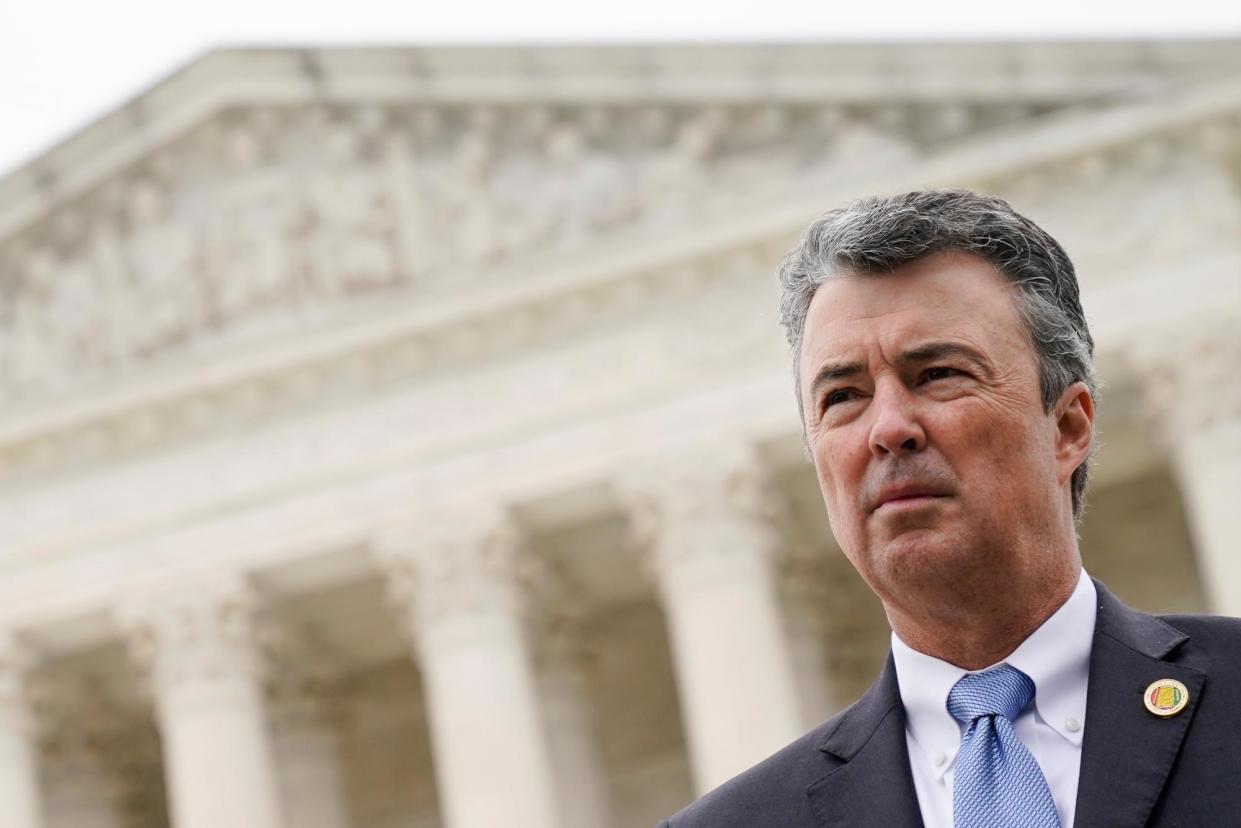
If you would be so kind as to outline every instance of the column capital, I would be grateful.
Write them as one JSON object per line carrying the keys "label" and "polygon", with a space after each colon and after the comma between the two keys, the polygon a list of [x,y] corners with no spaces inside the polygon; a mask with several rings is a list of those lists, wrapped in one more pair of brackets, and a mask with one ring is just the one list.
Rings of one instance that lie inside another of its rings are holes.
{"label": "column capital", "polygon": [[158,692],[186,686],[199,686],[213,680],[240,677],[256,680],[262,675],[262,661],[256,639],[258,598],[248,580],[238,573],[186,577],[185,581],[166,582],[127,594],[116,611],[132,656],[141,665],[149,670]]}
{"label": "column capital", "polygon": [[1168,338],[1152,340],[1130,354],[1125,360],[1127,372],[1138,386],[1143,414],[1154,427],[1157,439],[1165,445],[1174,446],[1180,435],[1210,430],[1222,424],[1241,422],[1241,384],[1236,381],[1237,365],[1241,363],[1241,337],[1237,332],[1240,318],[1231,326],[1213,325],[1170,343]]}
{"label": "column capital", "polygon": [[4,727],[18,730],[28,736],[34,731],[34,721],[29,676],[35,662],[35,653],[12,631],[2,631],[0,635],[0,720]]}
{"label": "column capital", "polygon": [[535,661],[542,673],[581,674],[591,665],[594,653],[585,644],[584,626],[587,609],[582,597],[585,591],[581,584],[561,566],[545,564],[538,568],[538,578],[533,582],[532,591],[537,607],[531,618],[532,644]]}
{"label": "column capital", "polygon": [[23,682],[35,662],[34,652],[18,635],[10,631],[0,631],[0,696],[7,698],[13,687],[18,683]]}
{"label": "column capital", "polygon": [[427,515],[389,528],[377,538],[374,548],[387,576],[390,601],[417,624],[432,624],[446,617],[499,608],[519,614],[527,610],[526,588],[536,574],[536,563],[524,551],[524,535],[506,508],[484,507],[476,509]]}
{"label": "column capital", "polygon": [[619,482],[619,487],[627,500],[636,505],[652,505],[659,517],[716,520],[721,512],[757,520],[772,520],[778,515],[770,493],[770,481],[766,465],[753,447],[745,445],[717,447],[699,447],[649,461],[626,473]]}
{"label": "column capital", "polygon": [[52,759],[64,759],[73,763],[103,762],[113,745],[118,743],[128,723],[113,698],[100,694],[98,686],[88,682],[84,676],[40,676],[33,689],[34,705],[41,723],[40,741],[47,756]]}
{"label": "column capital", "polygon": [[830,613],[834,591],[828,587],[830,580],[830,566],[823,553],[807,544],[799,543],[791,546],[787,554],[781,558],[779,569],[780,589],[785,598],[808,608],[814,608],[817,616],[825,616]]}
{"label": "column capital", "polygon": [[1209,325],[1200,323],[1194,332],[1172,343],[1152,337],[1129,360],[1131,371],[1139,384],[1143,408],[1159,442],[1166,449],[1178,482],[1202,583],[1211,611],[1222,614],[1241,614],[1241,568],[1234,550],[1240,524],[1236,507],[1236,493],[1241,487],[1241,383],[1237,382],[1237,366],[1241,361],[1241,316]]}
{"label": "column capital", "polygon": [[37,709],[42,729],[40,758],[48,796],[48,819],[55,817],[71,822],[87,813],[120,821],[140,820],[141,812],[164,795],[147,773],[159,764],[160,748],[158,735],[108,693],[101,694],[98,680],[86,674],[70,675],[48,676],[37,690]]}
{"label": "column capital", "polygon": [[215,828],[218,824],[246,828],[277,828],[280,824],[280,807],[268,723],[262,695],[262,660],[256,634],[257,596],[245,574],[230,571],[213,573],[188,573],[176,580],[162,579],[129,594],[117,613],[135,660],[148,668],[153,685],[172,823],[182,828]]}
{"label": "column capital", "polygon": [[663,458],[626,474],[617,484],[627,504],[634,538],[656,576],[666,568],[706,557],[716,559],[741,552],[774,558],[779,552],[777,526],[783,514],[783,503],[776,497],[768,469],[754,448],[745,445],[703,448]]}
{"label": "column capital", "polygon": [[345,706],[338,690],[338,681],[322,665],[323,645],[306,631],[285,625],[271,625],[263,637],[264,662],[268,665],[266,689],[272,721],[289,730],[331,730],[345,719]]}

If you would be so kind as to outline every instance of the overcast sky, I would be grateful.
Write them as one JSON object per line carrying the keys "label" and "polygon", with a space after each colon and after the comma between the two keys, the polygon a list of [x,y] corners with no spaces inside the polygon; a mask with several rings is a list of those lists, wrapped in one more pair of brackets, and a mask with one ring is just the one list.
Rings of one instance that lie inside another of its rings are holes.
{"label": "overcast sky", "polygon": [[392,0],[356,0],[328,5],[289,0],[199,0],[193,3],[164,0],[0,0],[0,100],[5,108],[0,123],[0,177],[34,157],[207,50],[230,45],[330,45],[468,43],[841,40],[966,39],[1241,37],[1241,0],[1178,0],[1174,3],[1143,3],[1132,0],[1042,0],[1037,4],[974,0],[878,2],[869,0],[759,0],[755,2],[650,0],[587,3],[580,0],[442,0],[399,3]]}

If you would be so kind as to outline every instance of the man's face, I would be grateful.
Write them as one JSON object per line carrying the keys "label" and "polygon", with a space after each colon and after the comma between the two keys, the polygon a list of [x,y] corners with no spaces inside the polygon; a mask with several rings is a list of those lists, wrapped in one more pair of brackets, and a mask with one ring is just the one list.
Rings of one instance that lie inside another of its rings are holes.
{"label": "man's face", "polygon": [[910,610],[958,592],[960,583],[999,588],[1020,576],[1026,584],[1048,554],[1046,536],[1072,526],[1066,482],[1071,471],[1057,435],[1056,416],[1042,410],[1037,362],[1016,310],[1013,289],[984,259],[948,250],[911,262],[890,274],[835,277],[819,287],[808,311],[801,354],[800,383],[808,440],[833,532],[854,566],[885,603]]}

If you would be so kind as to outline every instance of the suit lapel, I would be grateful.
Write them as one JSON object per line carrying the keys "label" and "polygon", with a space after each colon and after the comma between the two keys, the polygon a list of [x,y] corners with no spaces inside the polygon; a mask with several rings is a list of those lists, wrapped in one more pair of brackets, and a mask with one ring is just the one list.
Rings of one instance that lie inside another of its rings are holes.
{"label": "suit lapel", "polygon": [[[1161,793],[1195,713],[1205,680],[1205,673],[1173,662],[1170,657],[1187,637],[1155,617],[1129,609],[1096,581],[1099,603],[1091,656],[1084,737],[1075,820],[1077,825],[1144,826]],[[1166,678],[1177,679],[1189,689],[1189,703],[1176,717],[1159,718],[1146,710],[1142,693],[1153,681]]]}
{"label": "suit lapel", "polygon": [[900,699],[894,663],[890,654],[877,683],[851,709],[842,714],[839,724],[820,744],[819,749],[843,762],[827,775],[810,785],[807,792],[814,811],[824,825],[833,828],[845,826],[922,826],[921,814],[910,770],[905,731],[905,715]]}
{"label": "suit lapel", "polygon": [[[1206,679],[1204,672],[1175,663],[1175,651],[1188,637],[1157,618],[1129,609],[1096,580],[1099,604],[1092,647],[1086,717],[1087,724],[1080,770],[1075,825],[1143,826],[1160,796],[1196,710]],[[838,767],[809,786],[807,792],[816,815],[827,828],[850,826],[923,826],[909,764],[904,713],[891,654],[879,679],[859,702],[846,712],[818,748],[839,761]],[[1142,695],[1151,682],[1167,678],[1177,679],[1189,689],[1189,703],[1179,715],[1164,720],[1146,711]]]}

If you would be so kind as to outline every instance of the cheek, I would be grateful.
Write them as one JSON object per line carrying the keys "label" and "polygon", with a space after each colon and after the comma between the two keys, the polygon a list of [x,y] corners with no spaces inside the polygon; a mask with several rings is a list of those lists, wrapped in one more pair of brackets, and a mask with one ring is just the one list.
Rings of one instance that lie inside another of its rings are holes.
{"label": "cheek", "polygon": [[984,416],[971,417],[956,421],[956,427],[948,431],[953,444],[948,454],[952,465],[966,486],[975,481],[988,490],[988,497],[995,505],[999,505],[1022,486],[1040,475],[1032,474],[1035,470],[1044,471],[1046,466],[1039,424],[1026,419],[1015,418],[1010,414],[998,417],[993,411]]}
{"label": "cheek", "polygon": [[855,452],[850,452],[841,440],[831,444],[817,446],[812,450],[818,481],[830,522],[834,528],[842,528],[850,522],[853,493],[857,492],[860,484],[860,470],[864,465],[864,457],[860,465]]}

